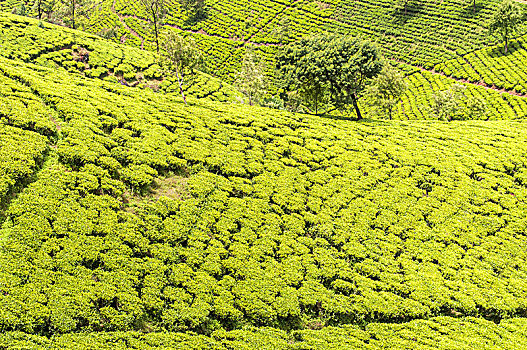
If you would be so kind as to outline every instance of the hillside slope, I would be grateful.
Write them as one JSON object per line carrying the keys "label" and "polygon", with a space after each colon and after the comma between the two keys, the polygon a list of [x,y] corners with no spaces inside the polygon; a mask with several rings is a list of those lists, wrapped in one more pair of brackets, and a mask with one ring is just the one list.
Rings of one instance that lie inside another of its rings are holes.
{"label": "hillside slope", "polygon": [[444,348],[519,348],[527,342],[524,326],[527,307],[527,272],[525,244],[527,197],[527,133],[524,122],[503,121],[458,123],[381,121],[368,120],[359,123],[190,98],[188,107],[177,97],[78,74],[0,57],[1,96],[0,127],[0,154],[0,325],[1,341],[9,347],[113,347],[145,348],[158,346],[230,349],[262,347],[296,349],[353,346],[368,349],[406,348],[412,344],[433,348],[437,342]]}
{"label": "hillside slope", "polygon": [[[485,23],[500,1],[488,0],[477,1],[475,12],[470,1],[458,0],[438,1],[433,0],[407,1],[406,14],[401,2],[391,1],[357,1],[341,0],[319,1],[306,0],[262,2],[258,0],[244,1],[207,1],[206,18],[196,19],[190,18],[177,1],[169,1],[165,27],[194,36],[211,58],[211,66],[227,80],[232,79],[246,45],[253,43],[271,65],[276,46],[306,35],[324,31],[338,32],[362,37],[378,43],[388,58],[431,69],[435,65],[481,48],[495,40],[488,37]],[[153,36],[146,20],[147,16],[138,3],[128,0],[111,1],[105,0],[91,15],[84,28],[95,33],[101,31],[101,25],[118,28],[117,39],[148,47],[153,45]]]}
{"label": "hillside slope", "polygon": [[[41,26],[35,19],[13,15],[5,13],[0,13],[0,56],[29,63],[33,63],[50,68],[63,68],[70,72],[74,72],[85,76],[128,85],[154,88],[166,92],[180,92],[174,77],[164,77],[160,71],[157,56],[151,52],[105,40],[97,36],[44,22]],[[238,102],[242,101],[241,94],[228,84],[223,82],[219,79],[198,71],[196,76],[184,86],[186,93],[197,98],[206,98],[223,102]]]}
{"label": "hillside slope", "polygon": [[[173,78],[161,77],[155,55],[148,51],[110,42],[100,37],[45,23],[42,29],[35,19],[0,13],[0,56],[52,68],[59,67],[78,74],[111,82],[120,82],[125,85],[149,87],[164,93],[179,93],[179,88]],[[404,64],[408,89],[394,111],[394,119],[410,120],[417,119],[434,119],[430,109],[434,94],[455,84],[462,84],[467,87],[468,94],[478,97],[487,102],[488,112],[485,118],[490,120],[513,119],[524,119],[527,114],[527,97],[501,90],[495,87],[472,84],[461,75],[452,78],[439,73],[419,69]],[[198,73],[194,80],[185,86],[185,92],[193,97],[225,102],[238,103],[244,100],[241,94],[232,86],[208,74]],[[527,81],[520,71],[518,81]],[[368,115],[367,104],[361,103],[362,107]],[[474,118],[467,115],[468,120]],[[445,73],[452,73],[444,69]],[[82,61],[85,56],[87,61]]]}

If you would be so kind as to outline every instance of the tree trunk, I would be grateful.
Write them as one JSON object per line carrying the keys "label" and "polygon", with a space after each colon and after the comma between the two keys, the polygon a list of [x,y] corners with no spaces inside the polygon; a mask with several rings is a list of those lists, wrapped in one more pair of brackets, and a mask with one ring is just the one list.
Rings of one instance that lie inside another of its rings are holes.
{"label": "tree trunk", "polygon": [[361,120],[362,118],[362,116],[358,105],[357,98],[355,94],[352,94],[351,96],[353,105],[357,116],[357,120]]}
{"label": "tree trunk", "polygon": [[476,11],[476,0],[473,0],[473,12],[475,15]]}
{"label": "tree trunk", "polygon": [[72,0],[72,29],[75,29],[75,0]]}
{"label": "tree trunk", "polygon": [[38,8],[38,17],[39,21],[40,21],[42,17],[41,2],[43,0],[38,0],[38,4],[37,2]]}
{"label": "tree trunk", "polygon": [[187,104],[186,97],[185,97],[182,85],[182,80],[180,76],[179,72],[176,68],[176,74],[178,81],[181,95],[182,95],[185,105]]}

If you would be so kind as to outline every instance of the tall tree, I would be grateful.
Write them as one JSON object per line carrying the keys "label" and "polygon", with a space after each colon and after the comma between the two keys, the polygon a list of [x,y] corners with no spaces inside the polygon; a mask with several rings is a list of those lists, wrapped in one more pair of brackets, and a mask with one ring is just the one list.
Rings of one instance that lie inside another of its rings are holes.
{"label": "tall tree", "polygon": [[403,94],[407,89],[407,85],[404,80],[404,76],[389,64],[385,64],[380,74],[372,80],[372,83],[366,88],[366,94],[372,107],[378,114],[383,116],[388,115],[389,119],[392,119],[393,109],[400,100]]}
{"label": "tall tree", "polygon": [[34,7],[37,13],[38,19],[40,20],[42,19],[42,15],[44,11],[44,3],[43,5],[44,0],[35,0]]}
{"label": "tall tree", "polygon": [[[59,14],[63,17],[63,22],[71,28],[76,30],[79,26],[79,18],[86,16],[92,4],[91,0],[62,0],[62,6],[59,10]],[[48,6],[45,2],[41,2],[44,8]],[[53,5],[53,0],[49,2]],[[53,12],[51,8],[49,11]]]}
{"label": "tall tree", "polygon": [[[287,92],[295,91],[295,95],[300,96],[304,103],[305,108],[314,113],[319,115],[319,111],[325,111],[324,107],[326,107],[328,87],[324,72],[325,63],[323,55],[320,53],[324,50],[325,40],[321,37],[313,37],[309,38],[304,38],[285,46],[277,58],[277,68],[281,77],[279,82],[283,90]],[[285,98],[288,94],[284,93]]]}
{"label": "tall tree", "polygon": [[154,34],[157,52],[159,53],[160,49],[159,40],[159,33],[162,21],[166,13],[165,5],[165,0],[140,0],[140,3],[147,16],[146,20],[147,19],[153,27]]}
{"label": "tall tree", "polygon": [[335,36],[330,39],[329,45],[324,54],[326,65],[326,78],[329,83],[330,91],[330,103],[341,110],[351,104],[355,110],[358,120],[362,119],[362,115],[359,108],[358,101],[370,80],[379,74],[383,66],[383,62],[379,51],[375,45],[367,41],[363,41],[359,39],[350,37],[341,37]]}
{"label": "tall tree", "polygon": [[376,46],[368,42],[347,36],[323,35],[300,40],[287,46],[277,59],[277,67],[288,84],[287,89],[293,88],[303,93],[305,98],[311,98],[315,103],[315,113],[318,113],[318,103],[327,98],[328,103],[334,108],[344,110],[351,104],[355,111],[358,119],[363,119],[358,105],[358,101],[367,83],[381,71],[383,65],[380,54]]}
{"label": "tall tree", "polygon": [[167,73],[174,73],[178,81],[180,92],[183,98],[185,104],[187,103],[183,88],[184,83],[186,78],[189,74],[193,74],[195,69],[201,64],[202,60],[201,52],[199,51],[193,38],[189,38],[187,39],[170,31],[164,36],[164,50],[162,54],[162,66]]}
{"label": "tall tree", "polygon": [[489,22],[488,27],[491,34],[495,34],[501,37],[505,44],[504,47],[504,53],[506,54],[508,50],[508,46],[511,35],[513,35],[524,18],[520,5],[515,0],[504,0],[498,7],[493,14]]}
{"label": "tall tree", "polygon": [[248,48],[243,58],[241,68],[237,75],[236,84],[242,93],[243,93],[248,97],[250,106],[256,101],[265,93],[266,85],[265,67],[262,61],[257,56],[251,48]]}

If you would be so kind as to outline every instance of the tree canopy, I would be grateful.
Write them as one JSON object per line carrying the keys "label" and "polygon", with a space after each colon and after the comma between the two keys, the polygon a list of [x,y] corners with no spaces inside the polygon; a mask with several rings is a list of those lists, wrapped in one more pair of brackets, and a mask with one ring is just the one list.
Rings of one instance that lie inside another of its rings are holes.
{"label": "tree canopy", "polygon": [[252,49],[248,49],[243,58],[241,68],[237,75],[236,83],[241,92],[242,92],[248,97],[250,106],[261,97],[265,92],[266,84],[265,67],[262,61],[257,57]]}
{"label": "tree canopy", "polygon": [[181,94],[186,105],[186,98],[183,89],[184,80],[188,73],[193,73],[195,68],[202,62],[202,56],[193,38],[185,38],[169,30],[164,37],[164,51],[162,54],[162,65],[167,73],[175,73],[177,78]]}
{"label": "tree canopy", "polygon": [[512,0],[504,0],[493,14],[488,25],[490,33],[500,36],[504,42],[504,53],[506,54],[508,50],[508,45],[510,38],[516,31],[520,23],[523,21],[524,17],[523,11],[518,3]]}
{"label": "tree canopy", "polygon": [[380,53],[375,45],[367,41],[347,36],[327,35],[322,35],[309,38],[305,38],[286,46],[277,59],[277,67],[281,73],[285,86],[285,90],[296,91],[302,96],[307,108],[318,115],[322,105],[326,105],[326,113],[328,108],[344,110],[351,104],[354,108],[358,119],[363,119],[358,104],[358,100],[370,79],[376,76],[381,71],[383,64]]}

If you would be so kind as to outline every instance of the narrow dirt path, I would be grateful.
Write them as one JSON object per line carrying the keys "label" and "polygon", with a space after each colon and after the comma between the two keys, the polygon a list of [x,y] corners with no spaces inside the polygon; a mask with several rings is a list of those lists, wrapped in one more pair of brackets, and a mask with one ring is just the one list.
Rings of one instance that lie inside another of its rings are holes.
{"label": "narrow dirt path", "polygon": [[[111,8],[112,13],[113,13],[118,17],[120,22],[127,31],[132,35],[141,40],[141,49],[144,49],[144,41],[146,40],[133,29],[128,26],[124,20],[122,15],[115,10],[115,4],[116,0],[113,0]],[[125,40],[123,35],[120,40],[121,43],[125,43]]]}

